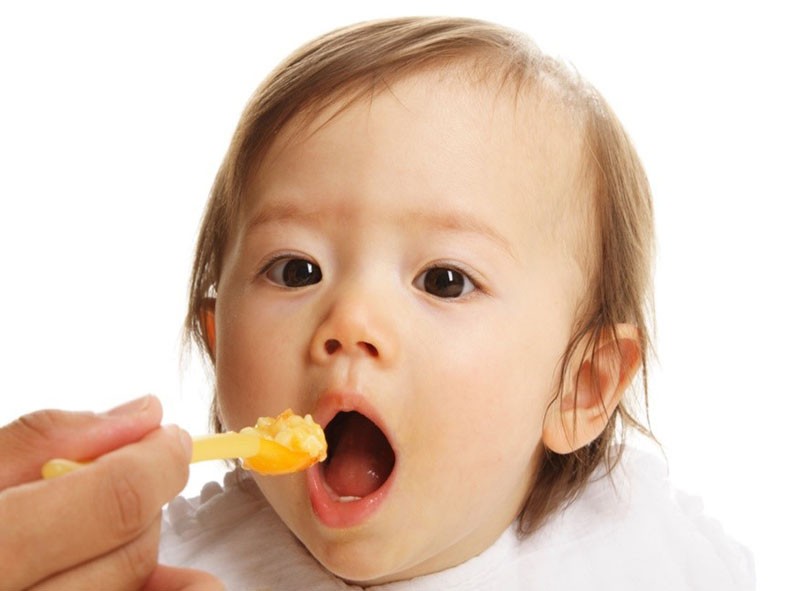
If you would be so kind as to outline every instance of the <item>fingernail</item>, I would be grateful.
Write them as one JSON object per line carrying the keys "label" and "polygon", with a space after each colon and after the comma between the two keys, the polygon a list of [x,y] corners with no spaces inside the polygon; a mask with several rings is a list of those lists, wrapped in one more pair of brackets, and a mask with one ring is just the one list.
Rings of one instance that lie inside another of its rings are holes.
{"label": "fingernail", "polygon": [[149,407],[152,402],[152,395],[146,395],[118,406],[104,413],[107,416],[122,416],[136,414],[143,412]]}

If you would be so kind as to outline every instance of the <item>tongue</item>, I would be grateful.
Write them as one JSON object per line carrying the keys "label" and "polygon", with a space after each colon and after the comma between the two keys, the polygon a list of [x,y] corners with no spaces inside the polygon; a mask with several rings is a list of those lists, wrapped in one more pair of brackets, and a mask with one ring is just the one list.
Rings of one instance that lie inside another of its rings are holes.
{"label": "tongue", "polygon": [[377,426],[361,414],[354,412],[349,412],[337,417],[336,431],[340,434],[330,457],[325,466],[325,477],[328,485],[339,497],[363,497],[377,490],[386,480],[393,469],[394,461],[394,454],[386,438]]}

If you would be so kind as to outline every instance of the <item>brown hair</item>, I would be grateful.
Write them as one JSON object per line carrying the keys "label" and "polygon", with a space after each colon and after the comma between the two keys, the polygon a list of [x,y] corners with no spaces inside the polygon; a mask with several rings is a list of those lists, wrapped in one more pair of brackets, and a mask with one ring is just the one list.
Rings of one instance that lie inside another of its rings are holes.
{"label": "brown hair", "polygon": [[[331,32],[300,48],[275,69],[253,95],[243,114],[215,180],[199,234],[191,280],[186,332],[207,353],[203,308],[206,300],[214,291],[220,276],[223,256],[251,173],[270,144],[287,123],[306,116],[310,120],[328,106],[344,100],[346,105],[385,87],[387,83],[428,68],[467,63],[475,73],[495,77],[500,84],[515,83],[518,89],[541,87],[573,112],[584,134],[586,170],[593,187],[591,203],[593,241],[587,242],[588,290],[577,314],[573,333],[562,359],[558,388],[553,400],[563,395],[571,358],[593,353],[602,332],[622,322],[637,326],[643,361],[642,378],[645,410],[647,406],[647,354],[650,349],[648,319],[653,233],[650,194],[646,176],[631,143],[613,112],[599,94],[564,65],[542,54],[526,37],[497,25],[468,19],[406,18],[361,24]],[[535,473],[527,501],[519,514],[518,529],[522,535],[534,531],[548,516],[579,493],[602,462],[610,470],[618,459],[627,426],[649,434],[625,399],[612,413],[606,429],[595,441],[573,453],[558,455],[546,449]],[[215,401],[212,413],[215,429],[220,428]]]}

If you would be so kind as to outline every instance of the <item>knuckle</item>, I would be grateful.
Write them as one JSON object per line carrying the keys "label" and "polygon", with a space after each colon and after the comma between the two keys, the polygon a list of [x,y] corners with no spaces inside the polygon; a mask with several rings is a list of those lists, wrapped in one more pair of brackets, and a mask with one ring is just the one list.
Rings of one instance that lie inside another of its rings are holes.
{"label": "knuckle", "polygon": [[63,412],[54,410],[41,410],[21,416],[15,422],[19,437],[26,441],[49,440],[58,430],[58,426],[63,418]]}
{"label": "knuckle", "polygon": [[86,426],[87,422],[91,420],[91,413],[83,412],[72,412],[50,409],[45,409],[26,414],[18,418],[8,425],[0,429],[0,442],[4,448],[25,450],[32,447],[37,448],[43,446],[51,447],[60,445],[68,434],[72,433],[76,430]]}
{"label": "knuckle", "polygon": [[36,552],[36,540],[29,535],[30,531],[26,518],[27,514],[25,508],[28,503],[24,493],[20,494],[20,489],[0,491],[0,574],[0,590],[25,588],[33,582],[32,572],[37,569]]}
{"label": "knuckle", "polygon": [[[4,540],[0,539],[0,570],[4,575],[5,583],[12,585],[10,588],[14,588],[17,577],[16,569],[19,568],[19,556],[24,556],[24,554],[18,554],[18,550],[14,548]],[[3,589],[2,585],[0,585],[0,589]]]}
{"label": "knuckle", "polygon": [[150,543],[149,536],[145,535],[124,546],[120,550],[120,558],[121,568],[133,579],[138,582],[142,582],[150,575],[157,565],[158,548],[155,544]]}
{"label": "knuckle", "polygon": [[145,515],[145,501],[140,490],[136,485],[136,480],[134,470],[126,470],[124,466],[112,470],[109,479],[109,485],[111,489],[110,499],[111,505],[110,525],[115,535],[122,540],[129,539],[141,531],[146,522]]}
{"label": "knuckle", "polygon": [[[9,528],[4,527],[0,529],[0,573],[12,572],[11,568],[15,561],[14,556],[15,552],[14,541],[12,533]],[[6,524],[13,523],[11,515],[4,502],[4,495],[0,493],[0,523]]]}

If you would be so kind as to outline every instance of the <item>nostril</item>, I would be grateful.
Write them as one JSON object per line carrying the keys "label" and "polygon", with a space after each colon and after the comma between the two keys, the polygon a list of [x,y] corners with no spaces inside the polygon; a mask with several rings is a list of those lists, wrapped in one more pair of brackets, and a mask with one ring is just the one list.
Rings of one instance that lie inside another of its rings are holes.
{"label": "nostril", "polygon": [[[344,348],[342,344],[338,339],[329,339],[325,341],[324,346],[325,352],[329,355],[335,354]],[[356,346],[371,357],[379,357],[379,353],[377,347],[370,343],[365,341],[359,341]]]}
{"label": "nostril", "polygon": [[368,342],[362,341],[359,344],[363,347],[370,356],[374,357],[378,357],[378,351],[376,347],[372,344]]}

